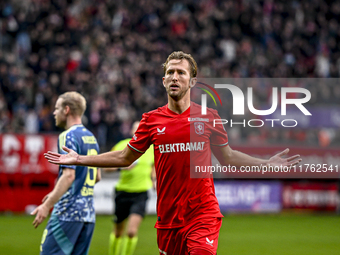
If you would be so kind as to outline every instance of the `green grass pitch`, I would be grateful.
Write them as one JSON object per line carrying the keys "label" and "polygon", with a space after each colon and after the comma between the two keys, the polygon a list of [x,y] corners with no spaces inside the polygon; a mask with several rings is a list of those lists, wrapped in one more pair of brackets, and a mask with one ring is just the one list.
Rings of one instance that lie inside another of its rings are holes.
{"label": "green grass pitch", "polygon": [[[225,215],[220,233],[218,255],[235,255],[262,255],[266,254],[271,255],[340,255],[340,217],[335,215],[288,214],[279,214],[275,215]],[[32,227],[33,216],[4,215],[0,215],[0,255],[39,254],[39,246],[42,233],[47,221],[36,229]],[[156,231],[153,227],[156,220],[156,216],[146,216],[141,226],[139,234],[139,241],[136,250],[135,255],[147,255],[158,254],[158,250],[156,242]],[[97,216],[97,222],[89,254],[92,255],[106,255],[107,251],[108,237],[112,227],[111,216]]]}

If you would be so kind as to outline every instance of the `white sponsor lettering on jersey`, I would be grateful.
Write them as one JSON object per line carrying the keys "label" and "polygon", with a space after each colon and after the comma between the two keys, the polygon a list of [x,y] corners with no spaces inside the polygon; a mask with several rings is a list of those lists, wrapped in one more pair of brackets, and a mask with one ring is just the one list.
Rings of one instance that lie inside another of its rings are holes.
{"label": "white sponsor lettering on jersey", "polygon": [[186,143],[181,143],[163,144],[159,145],[159,149],[160,153],[182,152],[189,151],[203,151],[205,142],[190,142]]}

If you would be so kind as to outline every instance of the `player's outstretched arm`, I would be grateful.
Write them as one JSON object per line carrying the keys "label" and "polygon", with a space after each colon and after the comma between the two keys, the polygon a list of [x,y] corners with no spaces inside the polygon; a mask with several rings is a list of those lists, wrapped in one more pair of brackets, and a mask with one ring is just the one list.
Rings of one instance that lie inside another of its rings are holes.
{"label": "player's outstretched arm", "polygon": [[90,155],[86,156],[80,155],[71,149],[66,148],[68,147],[63,146],[63,150],[67,152],[67,154],[59,154],[55,152],[48,151],[48,152],[44,154],[45,158],[51,163],[61,165],[78,165],[98,167],[125,167],[131,164],[142,155],[142,154],[135,151],[131,149],[127,146],[124,150],[120,151],[112,151],[104,153],[97,155]]}
{"label": "player's outstretched arm", "polygon": [[275,155],[269,159],[264,159],[256,158],[242,152],[234,150],[229,146],[222,147],[216,146],[212,146],[212,150],[215,156],[219,161],[223,165],[233,165],[238,167],[245,166],[270,166],[268,165],[275,166],[292,166],[296,165],[302,161],[300,155],[296,155],[289,157],[285,157],[288,153],[290,149],[285,149],[285,150]]}
{"label": "player's outstretched arm", "polygon": [[298,164],[302,161],[301,157],[297,154],[293,156],[291,156],[287,158],[284,156],[288,155],[289,151],[289,149],[288,148],[275,155],[268,160],[268,165],[275,166],[294,166]]}

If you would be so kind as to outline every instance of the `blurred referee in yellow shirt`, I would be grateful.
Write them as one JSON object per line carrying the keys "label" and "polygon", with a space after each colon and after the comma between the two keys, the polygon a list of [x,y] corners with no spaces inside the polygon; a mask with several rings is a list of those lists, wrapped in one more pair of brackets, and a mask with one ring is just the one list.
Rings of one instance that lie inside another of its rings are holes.
{"label": "blurred referee in yellow shirt", "polygon": [[[110,235],[109,242],[109,255],[132,255],[135,249],[138,239],[138,230],[141,222],[145,214],[146,204],[148,197],[147,191],[153,186],[153,181],[155,182],[154,158],[153,147],[150,147],[144,154],[129,167],[124,169],[116,168],[104,168],[103,171],[120,171],[120,177],[115,189],[115,203],[114,224],[113,231]],[[131,138],[127,138],[117,143],[110,151],[116,151],[123,150],[127,145]],[[133,123],[131,131],[132,137],[139,126],[139,121]],[[125,225],[126,227],[126,235],[124,235]]]}

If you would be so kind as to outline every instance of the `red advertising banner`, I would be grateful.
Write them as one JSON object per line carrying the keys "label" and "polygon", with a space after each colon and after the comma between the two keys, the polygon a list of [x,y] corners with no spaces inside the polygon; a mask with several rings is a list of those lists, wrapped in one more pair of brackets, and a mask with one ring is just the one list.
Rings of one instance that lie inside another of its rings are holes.
{"label": "red advertising banner", "polygon": [[8,134],[0,135],[0,172],[5,173],[41,173],[45,171],[48,171],[52,173],[58,173],[58,166],[49,163],[44,157],[44,153],[48,151],[57,151],[57,147],[58,135],[24,135]]}
{"label": "red advertising banner", "polygon": [[334,182],[329,183],[325,182],[294,182],[292,183],[285,183],[283,190],[283,207],[286,209],[292,208],[293,209],[302,209],[319,210],[334,211],[336,210],[339,198],[338,191],[338,184]]}
{"label": "red advertising banner", "polygon": [[16,173],[12,174],[0,172],[0,189],[1,193],[0,200],[0,211],[22,212],[26,210],[29,205],[37,205],[41,204],[43,197],[49,193],[53,189],[54,185],[57,175],[47,171],[38,174],[34,173]]}
{"label": "red advertising banner", "polygon": [[39,205],[43,197],[53,189],[58,171],[58,166],[49,163],[44,157],[44,153],[49,150],[53,151],[57,151],[57,144],[58,136],[54,135],[28,135],[2,134],[0,137],[0,190],[2,195],[0,197],[0,211],[24,212],[29,205]]}

